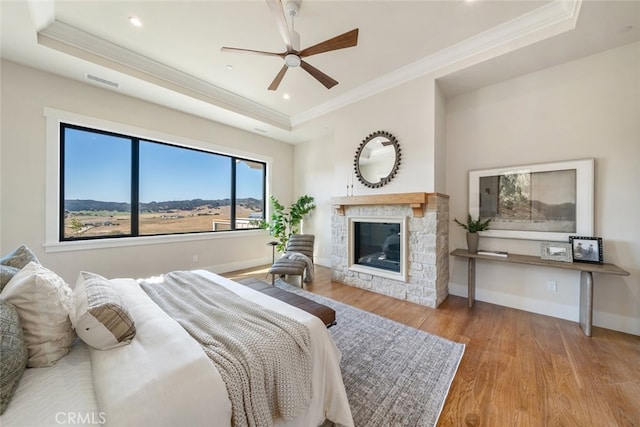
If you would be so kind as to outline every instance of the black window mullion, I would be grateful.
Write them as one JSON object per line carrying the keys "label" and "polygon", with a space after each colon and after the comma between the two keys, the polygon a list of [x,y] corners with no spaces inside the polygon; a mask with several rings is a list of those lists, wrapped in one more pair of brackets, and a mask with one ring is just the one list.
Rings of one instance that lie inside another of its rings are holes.
{"label": "black window mullion", "polygon": [[231,165],[231,181],[230,179],[231,184],[230,217],[231,225],[230,229],[235,231],[236,227],[236,168],[237,162],[234,157],[230,157]]}
{"label": "black window mullion", "polygon": [[132,171],[131,184],[131,232],[132,236],[139,236],[139,150],[140,140],[137,138],[132,138],[132,162],[131,173]]}
{"label": "black window mullion", "polygon": [[60,126],[60,134],[59,138],[60,142],[60,149],[59,153],[60,161],[60,169],[59,176],[60,180],[59,193],[59,239],[62,240],[65,235],[65,163],[65,133],[66,127],[63,123]]}
{"label": "black window mullion", "polygon": [[268,204],[267,197],[267,171],[266,164],[264,164],[263,171],[262,199],[263,203],[262,210],[263,220],[267,221],[267,208]]}

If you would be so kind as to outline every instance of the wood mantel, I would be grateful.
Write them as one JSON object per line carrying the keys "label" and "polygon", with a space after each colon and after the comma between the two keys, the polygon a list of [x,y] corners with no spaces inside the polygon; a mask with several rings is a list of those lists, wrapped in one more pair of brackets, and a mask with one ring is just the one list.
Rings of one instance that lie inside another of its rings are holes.
{"label": "wood mantel", "polygon": [[425,208],[426,208],[429,196],[441,195],[437,193],[414,192],[416,193],[378,194],[374,195],[348,196],[342,197],[331,197],[331,204],[336,206],[336,211],[338,215],[345,215],[345,206],[364,205],[380,205],[407,204],[412,208],[414,217],[423,217]]}

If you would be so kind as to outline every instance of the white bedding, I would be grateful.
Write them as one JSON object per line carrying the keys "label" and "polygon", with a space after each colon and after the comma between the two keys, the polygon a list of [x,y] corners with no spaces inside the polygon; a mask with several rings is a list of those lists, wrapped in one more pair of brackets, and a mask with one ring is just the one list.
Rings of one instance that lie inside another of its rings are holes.
{"label": "white bedding", "polygon": [[[27,368],[5,413],[0,418],[0,425],[22,427],[71,425],[146,426],[206,426],[221,427],[230,426],[231,407],[222,379],[200,346],[174,321],[170,318],[150,299],[133,279],[113,279],[113,283],[136,323],[137,334],[130,345],[104,351],[92,349],[81,342],[76,343],[70,353],[50,368]],[[310,329],[313,367],[312,378],[313,396],[309,409],[301,416],[288,422],[276,422],[276,427],[307,427],[320,425],[327,418],[339,425],[354,426],[339,367],[340,354],[322,322],[316,317],[297,308],[212,273],[202,270],[197,273],[222,285],[244,298],[287,315],[305,324]]]}
{"label": "white bedding", "polygon": [[[174,321],[152,302],[133,279],[114,279],[113,282],[136,323],[137,334],[130,345],[104,351],[91,349],[94,386],[101,411],[105,413],[107,426],[136,426],[143,425],[166,426],[186,425],[195,426],[230,426],[231,407],[222,379],[198,344]],[[313,399],[308,411],[300,417],[287,423],[279,422],[276,426],[303,427],[320,425],[326,417],[339,425],[352,426],[353,422],[339,367],[340,354],[322,322],[316,317],[292,306],[212,273],[202,270],[197,273],[222,285],[248,300],[283,313],[305,324],[310,329],[313,367],[312,377]]]}
{"label": "white bedding", "polygon": [[73,425],[82,426],[95,425],[99,423],[101,418],[93,388],[90,356],[88,346],[79,340],[72,348],[69,354],[64,357],[51,367],[43,368],[29,368],[24,372],[18,388],[5,412],[0,418],[0,426],[23,427]]}

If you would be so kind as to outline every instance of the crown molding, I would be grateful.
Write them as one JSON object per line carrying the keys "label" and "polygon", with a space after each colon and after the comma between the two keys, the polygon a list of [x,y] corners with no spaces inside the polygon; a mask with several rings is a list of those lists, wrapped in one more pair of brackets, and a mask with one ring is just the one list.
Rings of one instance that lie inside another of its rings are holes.
{"label": "crown molding", "polygon": [[310,121],[344,107],[412,80],[431,74],[440,77],[494,57],[575,28],[582,0],[556,0],[530,12],[449,47],[367,83],[302,113],[290,117],[260,104],[103,39],[55,19],[52,0],[35,1],[29,0],[30,8],[38,29],[38,43],[42,45],[109,68],[223,109],[233,112],[289,132]]}
{"label": "crown molding", "polygon": [[[441,70],[493,51],[500,51],[492,56],[505,53],[504,48],[511,44],[516,49],[575,28],[582,0],[557,0],[449,47],[367,83],[327,102],[300,114],[291,117],[291,126],[294,128],[314,119],[371,96],[423,76],[436,73]],[[480,62],[490,58],[482,57],[475,61]],[[471,64],[463,64],[463,68]],[[455,69],[446,72],[459,71]]]}
{"label": "crown molding", "polygon": [[72,26],[58,20],[55,20],[38,32],[38,44],[66,53],[87,61],[99,64],[160,86],[214,105],[272,125],[285,130],[291,130],[290,121],[288,116],[183,72]]}

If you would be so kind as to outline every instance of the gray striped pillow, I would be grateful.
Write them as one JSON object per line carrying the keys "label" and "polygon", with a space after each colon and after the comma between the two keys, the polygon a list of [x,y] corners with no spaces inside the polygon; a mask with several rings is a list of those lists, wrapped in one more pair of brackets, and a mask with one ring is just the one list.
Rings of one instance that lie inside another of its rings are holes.
{"label": "gray striped pillow", "polygon": [[75,309],[71,317],[71,321],[79,337],[86,343],[95,349],[106,350],[122,346],[130,343],[136,332],[134,320],[120,298],[116,293],[109,280],[97,274],[82,271],[79,275],[74,292]]}

